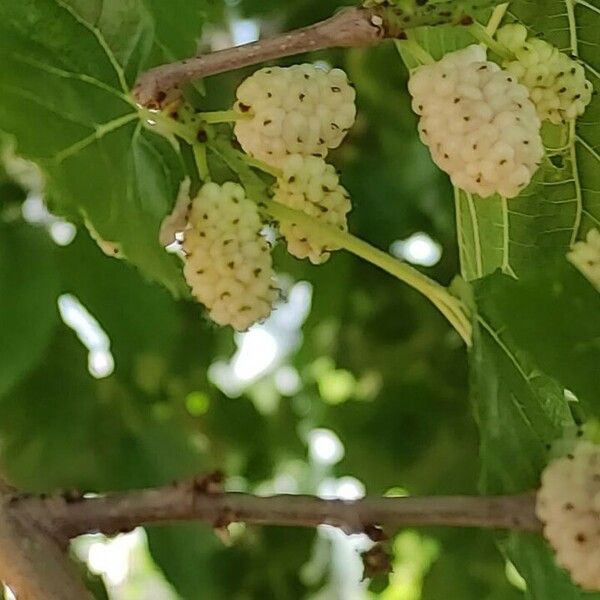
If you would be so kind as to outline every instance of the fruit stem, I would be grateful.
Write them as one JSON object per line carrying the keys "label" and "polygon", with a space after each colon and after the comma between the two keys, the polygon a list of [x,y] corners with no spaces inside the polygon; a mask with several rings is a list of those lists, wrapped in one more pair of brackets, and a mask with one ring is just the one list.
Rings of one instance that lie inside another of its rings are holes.
{"label": "fruit stem", "polygon": [[145,126],[159,134],[164,136],[173,135],[178,136],[191,145],[197,143],[193,136],[193,132],[184,125],[174,119],[167,116],[162,111],[150,110],[143,107],[138,107],[138,115]]}
{"label": "fruit stem", "polygon": [[272,176],[277,179],[283,177],[283,173],[281,169],[270,165],[260,160],[245,154],[242,154],[241,158],[250,166],[254,168],[258,169]]}
{"label": "fruit stem", "polygon": [[224,110],[220,111],[199,112],[197,115],[203,122],[208,124],[229,123],[251,118],[250,114],[244,114],[234,110]]}
{"label": "fruit stem", "polygon": [[510,60],[514,58],[513,54],[506,48],[492,37],[483,26],[478,23],[475,23],[468,28],[470,34],[493,52],[505,60]]}
{"label": "fruit stem", "polygon": [[199,178],[204,182],[211,182],[211,177],[207,160],[207,153],[205,144],[198,143],[194,143],[192,146],[193,155],[197,167]]}
{"label": "fruit stem", "polygon": [[411,32],[407,34],[407,39],[402,41],[398,40],[396,42],[397,49],[407,49],[413,57],[422,65],[432,64],[435,62],[434,58],[420,45]]}
{"label": "fruit stem", "polygon": [[326,242],[341,247],[392,275],[421,293],[429,299],[442,313],[453,326],[467,345],[471,346],[471,325],[462,307],[461,302],[444,287],[409,265],[374,247],[349,233],[323,223],[306,214],[271,200],[261,200],[267,212],[277,220],[296,223],[320,236]]}
{"label": "fruit stem", "polygon": [[409,265],[372,246],[366,242],[348,233],[326,224],[304,213],[267,199],[267,185],[250,168],[246,156],[233,148],[228,140],[216,138],[209,142],[209,148],[219,156],[239,177],[246,190],[248,197],[257,202],[260,208],[277,220],[297,223],[321,237],[326,244],[341,247],[376,266],[417,290],[429,299],[447,319],[465,342],[467,346],[471,347],[472,330],[471,323],[465,312],[461,301],[450,293],[445,287],[424,275]]}
{"label": "fruit stem", "polygon": [[488,23],[486,27],[486,31],[489,36],[494,36],[501,22],[505,15],[507,10],[510,3],[506,2],[495,7]]}

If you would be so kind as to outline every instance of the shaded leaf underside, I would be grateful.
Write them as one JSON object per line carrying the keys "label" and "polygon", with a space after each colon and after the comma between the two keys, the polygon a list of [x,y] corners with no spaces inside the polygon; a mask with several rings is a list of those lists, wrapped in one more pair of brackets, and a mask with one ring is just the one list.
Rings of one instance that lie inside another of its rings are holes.
{"label": "shaded leaf underside", "polygon": [[18,3],[4,3],[0,8],[0,59],[3,65],[0,75],[0,88],[3,98],[0,107],[0,129],[16,138],[18,153],[42,166],[47,178],[49,200],[58,213],[84,216],[103,239],[120,244],[125,255],[147,275],[162,282],[174,292],[183,291],[180,273],[173,258],[164,252],[157,239],[160,222],[171,206],[182,173],[178,153],[166,141],[143,128],[129,93],[129,87],[144,63],[153,43],[153,22],[140,0],[129,0],[119,3],[104,3],[98,0],[25,0]]}

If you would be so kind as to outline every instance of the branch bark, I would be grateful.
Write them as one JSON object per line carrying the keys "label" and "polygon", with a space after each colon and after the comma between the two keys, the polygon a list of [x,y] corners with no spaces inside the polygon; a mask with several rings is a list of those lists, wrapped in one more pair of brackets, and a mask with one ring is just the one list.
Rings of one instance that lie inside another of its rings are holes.
{"label": "branch bark", "polygon": [[158,108],[173,97],[172,91],[195,79],[217,74],[278,58],[296,55],[301,53],[335,47],[367,46],[375,43],[383,37],[382,21],[375,16],[371,10],[353,8],[341,11],[330,19],[315,24],[277,37],[263,40],[193,58],[156,67],[140,76],[133,91],[135,98],[140,104],[150,108]]}
{"label": "branch bark", "polygon": [[[275,37],[153,68],[140,76],[132,93],[139,104],[156,110],[172,100],[182,86],[196,79],[253,65],[276,59],[329,48],[363,47],[375,44],[386,38],[406,39],[406,30],[417,27],[445,24],[457,24],[468,25],[474,22],[462,3],[454,0],[433,3],[421,0],[408,0],[401,8],[384,4],[368,8],[348,8],[340,11],[332,17],[322,22]],[[469,9],[476,10],[497,4],[502,0],[470,0]]]}
{"label": "branch bark", "polygon": [[16,510],[25,510],[29,514],[44,515],[51,529],[61,536],[71,538],[84,533],[99,532],[110,534],[130,530],[141,525],[198,520],[220,527],[238,521],[252,524],[303,527],[315,527],[321,524],[336,526],[350,533],[360,533],[373,526],[392,528],[408,526],[446,526],[512,529],[528,531],[540,531],[541,527],[534,510],[534,495],[483,497],[466,496],[436,497],[367,498],[355,501],[331,500],[299,495],[280,495],[260,497],[242,493],[209,493],[196,482],[178,483],[170,486],[67,501],[59,496],[45,498],[33,497],[16,500]]}
{"label": "branch bark", "polygon": [[38,511],[34,514],[29,513],[28,508],[15,501],[8,495],[3,495],[0,501],[0,579],[8,585],[19,600],[92,600],[92,596],[85,588],[76,571],[58,542],[45,527],[44,515]]}

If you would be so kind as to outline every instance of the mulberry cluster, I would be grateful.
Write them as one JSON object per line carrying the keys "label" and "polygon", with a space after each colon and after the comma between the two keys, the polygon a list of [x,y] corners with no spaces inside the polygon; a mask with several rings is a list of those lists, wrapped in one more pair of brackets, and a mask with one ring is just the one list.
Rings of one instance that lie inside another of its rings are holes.
{"label": "mulberry cluster", "polygon": [[536,38],[527,38],[527,29],[521,24],[511,24],[503,27],[497,33],[498,41],[510,50],[517,58],[503,63],[504,68],[516,76],[519,82],[529,88],[531,100],[535,103],[538,114],[542,120],[549,120],[557,125],[572,120],[583,114],[592,97],[593,88],[591,83],[586,79],[584,67],[572,58],[547,42]]}
{"label": "mulberry cluster", "polygon": [[587,234],[586,241],[581,241],[574,243],[572,250],[567,254],[567,258],[600,292],[600,231],[597,229],[591,229]]}
{"label": "mulberry cluster", "polygon": [[544,534],[555,551],[557,564],[568,570],[574,582],[587,590],[600,590],[600,446],[586,441],[577,442],[571,453],[550,463],[543,473],[541,487],[537,495],[536,512],[543,525]]}
{"label": "mulberry cluster", "polygon": [[[344,231],[347,230],[347,214],[351,209],[350,197],[346,190],[340,185],[338,176],[334,168],[318,157],[295,154],[284,159],[282,166],[283,176],[278,179],[273,189],[274,193],[273,200],[296,210],[301,211],[320,221]],[[304,228],[299,224],[291,222],[282,222],[278,228],[286,240],[288,251],[298,258],[308,258],[314,264],[321,264],[329,258],[330,251],[339,249],[325,243],[316,232]]]}
{"label": "mulberry cluster", "polygon": [[302,64],[285,68],[279,67],[264,68],[257,71],[239,86],[234,109],[249,118],[238,120],[233,131],[245,152],[270,164],[277,165],[289,154],[315,155],[325,157],[329,149],[338,147],[353,124],[356,116],[355,91],[348,82],[346,74],[340,68],[327,71],[310,64]]}
{"label": "mulberry cluster", "polygon": [[542,159],[544,151],[540,134],[540,121],[526,88],[518,83],[513,75],[502,70],[495,63],[487,61],[485,53],[481,46],[474,45],[449,54],[434,64],[423,66],[416,70],[409,82],[409,90],[413,98],[413,108],[420,117],[419,131],[421,139],[428,146],[436,164],[450,175],[454,186],[486,198],[496,193],[508,198],[516,197],[530,182]]}
{"label": "mulberry cluster", "polygon": [[232,325],[236,330],[243,331],[256,322],[269,316],[279,292],[274,284],[272,262],[269,245],[261,235],[263,225],[255,203],[248,199],[243,188],[237,184],[229,182],[221,186],[214,183],[206,183],[193,201],[184,235],[183,249],[186,254],[184,272],[187,281],[197,299],[209,309],[211,319],[221,325]]}

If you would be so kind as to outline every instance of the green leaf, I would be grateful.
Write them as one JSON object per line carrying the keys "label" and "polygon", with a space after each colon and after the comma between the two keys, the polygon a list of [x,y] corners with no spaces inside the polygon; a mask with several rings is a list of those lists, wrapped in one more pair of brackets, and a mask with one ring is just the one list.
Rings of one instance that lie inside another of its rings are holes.
{"label": "green leaf", "polygon": [[[547,462],[546,445],[562,434],[563,428],[573,422],[562,388],[552,379],[543,374],[520,349],[515,343],[511,331],[506,329],[496,305],[497,288],[512,281],[506,276],[497,274],[479,281],[475,288],[479,312],[474,334],[474,345],[471,358],[472,394],[481,437],[482,489],[483,493],[519,493],[537,488],[540,473]],[[550,551],[537,536],[513,535],[505,548],[509,557],[527,581],[529,598],[537,600],[574,600],[581,598],[581,591],[571,583],[554,563]],[[598,594],[589,598],[600,598]]]}
{"label": "green leaf", "polygon": [[[182,325],[177,305],[163,288],[143,280],[126,262],[107,257],[88,236],[86,231],[80,231],[74,241],[66,247],[58,248],[56,254],[64,292],[74,294],[97,320],[110,339],[110,347],[115,360],[116,373],[129,373],[138,358],[144,354],[169,356],[174,349]],[[97,282],[105,282],[102,286]]]}
{"label": "green leaf", "polygon": [[[597,124],[600,119],[600,100],[595,95],[591,104],[573,128],[544,126],[543,133],[548,158],[537,173],[532,184],[518,197],[507,202],[495,197],[483,200],[457,190],[457,209],[463,273],[467,279],[479,278],[501,267],[504,272],[520,275],[543,268],[548,264],[547,257],[557,250],[565,253],[573,242],[582,238],[589,229],[600,225],[600,135]],[[597,1],[574,3],[557,0],[516,0],[509,5],[511,14],[526,24],[532,35],[539,34],[564,52],[579,56],[586,69],[586,75],[596,90],[600,90],[600,57],[597,33],[600,23],[600,6]]]}
{"label": "green leaf", "polygon": [[40,361],[58,322],[57,299],[59,292],[59,283],[53,246],[43,230],[38,230],[26,225],[4,225],[0,220],[0,340],[0,396],[5,394]]}
{"label": "green leaf", "polygon": [[148,543],[150,552],[156,564],[160,567],[168,581],[173,585],[183,600],[198,600],[203,597],[210,598],[221,598],[218,583],[213,576],[212,557],[223,551],[223,546],[209,525],[191,524],[177,524],[168,526],[152,527],[147,528]]}
{"label": "green leaf", "polygon": [[[565,253],[574,241],[582,238],[589,228],[600,226],[600,136],[597,125],[600,120],[600,101],[596,95],[583,117],[579,118],[574,128],[544,125],[543,135],[547,156],[532,183],[519,197],[507,201],[495,196],[484,200],[456,188],[455,201],[462,273],[466,280],[478,279],[500,268],[503,272],[520,276],[547,264],[547,256],[558,251]],[[509,13],[528,27],[531,35],[539,34],[565,52],[579,56],[586,69],[586,74],[596,90],[600,90],[600,57],[597,33],[600,23],[600,7],[597,0],[572,4],[561,0],[516,0],[510,4]],[[476,42],[467,32],[454,27],[422,28],[416,36],[419,41],[437,60],[447,52]],[[403,50],[402,55],[409,66],[414,67],[417,63]]]}
{"label": "green leaf", "polygon": [[153,23],[141,0],[103,2],[99,0],[26,0],[18,3],[3,3],[0,7],[0,57],[3,67],[0,77],[0,129],[15,137],[18,153],[38,163],[47,177],[47,191],[57,212],[83,215],[104,240],[121,244],[124,254],[146,274],[162,282],[174,292],[185,290],[176,260],[165,252],[157,240],[160,223],[174,201],[182,174],[180,157],[167,141],[145,130],[138,118],[137,110],[129,95],[129,88],[152,46]]}
{"label": "green leaf", "polygon": [[535,488],[539,473],[546,463],[546,444],[561,435],[562,427],[572,421],[562,388],[538,370],[516,345],[504,328],[495,307],[493,295],[495,281],[509,278],[499,274],[482,280],[476,287],[477,302],[479,310],[474,334],[474,345],[471,358],[472,370],[472,391],[481,438],[482,486],[486,493],[515,493]]}
{"label": "green leaf", "polygon": [[535,534],[513,533],[500,544],[516,565],[527,582],[527,589],[524,596],[528,600],[596,600],[600,599],[600,594],[594,594],[586,593],[572,584],[567,573],[555,565],[552,552],[541,537]]}
{"label": "green leaf", "polygon": [[[587,77],[596,91],[600,93],[600,45],[597,32],[600,27],[600,2],[596,0],[589,0],[585,2],[573,2],[561,0],[539,0],[533,1],[517,0],[511,4],[511,11],[528,25],[532,30],[567,53],[575,55],[585,68]],[[568,195],[575,210],[575,217],[570,240],[581,239],[590,228],[600,226],[600,131],[598,124],[600,117],[600,99],[595,95],[583,116],[578,119],[576,124],[575,139],[571,140],[564,156],[569,160],[574,181],[570,182],[570,191]]]}
{"label": "green leaf", "polygon": [[600,385],[600,295],[564,258],[555,269],[541,270],[517,281],[507,277],[494,277],[488,282],[487,291],[493,298],[499,322],[503,323],[520,348],[528,352],[541,369],[554,375],[566,387],[576,394],[598,417],[600,405],[599,391]]}
{"label": "green leaf", "polygon": [[206,0],[171,0],[167,3],[163,0],[143,0],[147,10],[153,15],[156,29],[155,34],[155,44],[165,60],[170,61],[195,55],[198,40],[200,36],[203,23],[206,18]]}

